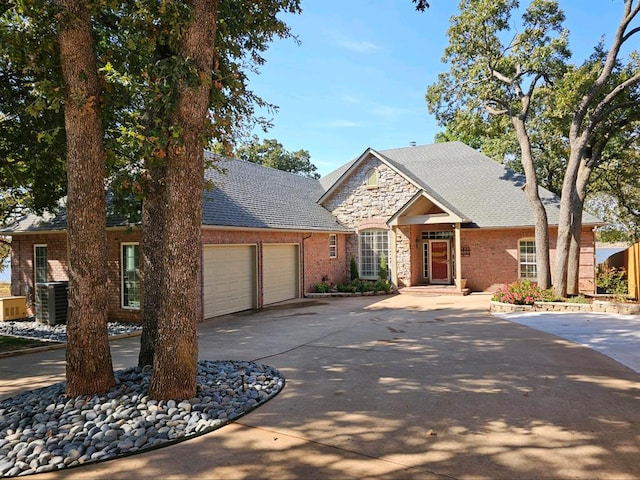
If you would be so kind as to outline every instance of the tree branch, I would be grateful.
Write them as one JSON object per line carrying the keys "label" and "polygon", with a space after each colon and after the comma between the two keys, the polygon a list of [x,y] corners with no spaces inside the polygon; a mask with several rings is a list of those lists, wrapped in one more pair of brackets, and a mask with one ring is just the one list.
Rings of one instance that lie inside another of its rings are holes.
{"label": "tree branch", "polygon": [[[609,111],[615,110],[615,108],[609,110],[609,106],[616,96],[626,88],[634,85],[640,82],[640,72],[619,84],[605,96],[605,98],[597,104],[590,118],[589,124],[584,131],[591,132],[595,127]],[[631,106],[638,105],[634,102],[630,102]]]}

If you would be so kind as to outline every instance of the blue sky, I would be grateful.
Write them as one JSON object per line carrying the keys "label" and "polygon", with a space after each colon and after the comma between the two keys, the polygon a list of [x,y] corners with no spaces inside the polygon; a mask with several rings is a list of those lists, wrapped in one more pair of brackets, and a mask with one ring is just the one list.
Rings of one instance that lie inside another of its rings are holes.
{"label": "blue sky", "polygon": [[[436,132],[440,130],[433,117],[428,114],[424,97],[427,88],[446,67],[440,60],[447,42],[446,33],[450,17],[457,12],[456,0],[432,0],[430,9],[423,13],[416,12],[411,0],[302,0],[302,15],[283,17],[302,42],[299,46],[292,40],[277,40],[265,54],[266,62],[258,76],[252,76],[251,87],[260,96],[279,107],[278,112],[271,117],[275,126],[265,134],[257,132],[261,138],[275,138],[289,151],[304,149],[310,151],[311,159],[323,176],[360,154],[368,147],[383,149],[407,146],[413,141],[422,144],[432,143]],[[577,61],[586,58],[603,33],[609,38],[621,18],[623,2],[619,0],[561,0],[560,4],[567,17],[567,27],[571,30],[570,43]]]}

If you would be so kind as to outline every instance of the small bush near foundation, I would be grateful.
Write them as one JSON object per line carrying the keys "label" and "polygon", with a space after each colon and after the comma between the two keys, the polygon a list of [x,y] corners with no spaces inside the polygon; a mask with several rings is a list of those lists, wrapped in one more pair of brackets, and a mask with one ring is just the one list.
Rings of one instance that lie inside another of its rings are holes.
{"label": "small bush near foundation", "polygon": [[386,257],[385,255],[382,255],[380,259],[379,272],[379,278],[383,280],[387,280],[388,278],[388,269]]}
{"label": "small bush near foundation", "polygon": [[322,282],[318,283],[313,286],[313,291],[316,293],[329,293],[331,288],[329,284]]}
{"label": "small bush near foundation", "polygon": [[582,304],[586,304],[591,303],[589,299],[584,296],[584,295],[581,294],[579,295],[567,298],[566,301],[567,303]]}
{"label": "small bush near foundation", "polygon": [[358,280],[359,276],[358,264],[354,256],[352,256],[350,262],[350,279],[352,282]]}
{"label": "small bush near foundation", "polygon": [[616,296],[625,296],[628,292],[628,287],[626,277],[626,270],[623,268],[612,268],[605,265],[599,265],[598,272],[596,278],[596,284],[598,288],[603,293],[607,293]]}
{"label": "small bush near foundation", "polygon": [[375,286],[375,291],[383,291],[387,293],[391,292],[391,285],[389,281],[388,280],[378,279],[375,283],[374,288]]}
{"label": "small bush near foundation", "polygon": [[534,283],[529,280],[523,280],[508,285],[497,290],[492,297],[492,301],[517,305],[532,305],[537,301],[553,301],[554,297],[551,289],[547,290],[541,289]]}
{"label": "small bush near foundation", "polygon": [[346,283],[342,283],[337,285],[336,288],[338,292],[345,293],[353,293],[357,292],[357,288],[352,285],[352,282],[348,282]]}
{"label": "small bush near foundation", "polygon": [[380,291],[390,291],[390,283],[388,289],[382,287],[383,282],[379,280],[374,283],[370,281],[357,279],[352,281],[336,285],[336,289],[338,292],[349,293],[355,293],[360,292],[360,293]]}

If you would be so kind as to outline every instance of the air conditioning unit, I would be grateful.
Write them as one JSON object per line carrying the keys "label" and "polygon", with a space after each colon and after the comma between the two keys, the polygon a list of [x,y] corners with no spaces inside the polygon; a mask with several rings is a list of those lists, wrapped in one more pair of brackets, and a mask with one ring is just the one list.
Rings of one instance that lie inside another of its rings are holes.
{"label": "air conditioning unit", "polygon": [[67,319],[68,301],[68,282],[47,282],[45,283],[37,283],[35,289],[35,298],[36,318],[37,322],[52,325],[66,323]]}

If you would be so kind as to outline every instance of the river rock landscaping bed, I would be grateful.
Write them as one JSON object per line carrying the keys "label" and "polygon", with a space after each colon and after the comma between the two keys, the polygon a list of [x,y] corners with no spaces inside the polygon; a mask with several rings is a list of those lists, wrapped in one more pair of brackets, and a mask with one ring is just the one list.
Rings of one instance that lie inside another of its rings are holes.
{"label": "river rock landscaping bed", "polygon": [[[6,335],[30,338],[64,343],[67,340],[65,324],[51,325],[34,321],[8,321],[4,322],[0,322],[0,335]],[[139,324],[133,323],[126,323],[108,322],[108,332],[109,336],[116,336],[134,333],[141,332],[142,328]]]}
{"label": "river rock landscaping bed", "polygon": [[24,393],[0,402],[0,476],[11,477],[63,469],[114,458],[164,446],[212,431],[244,415],[276,395],[284,387],[284,379],[275,368],[250,362],[234,361],[199,361],[196,397],[186,400],[157,401],[149,399],[147,393],[152,369],[132,368],[115,372],[116,384],[107,394],[66,398],[64,382]]}

